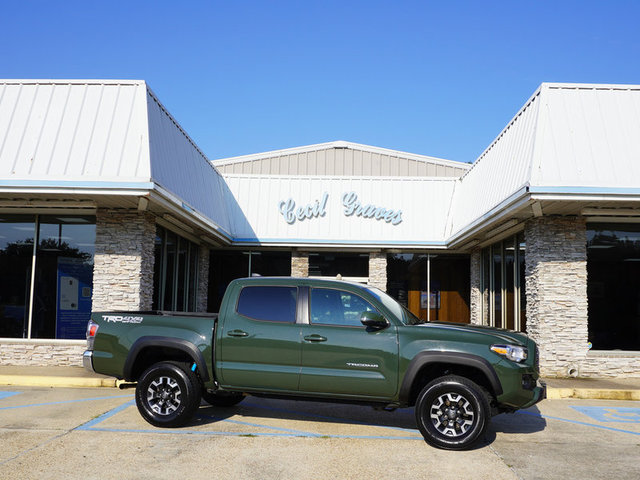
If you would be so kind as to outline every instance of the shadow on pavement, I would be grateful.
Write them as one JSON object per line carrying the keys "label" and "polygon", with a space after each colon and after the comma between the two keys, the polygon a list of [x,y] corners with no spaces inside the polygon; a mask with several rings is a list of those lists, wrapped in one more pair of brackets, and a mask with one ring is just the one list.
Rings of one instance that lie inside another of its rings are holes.
{"label": "shadow on pavement", "polygon": [[509,434],[520,434],[535,433],[544,430],[547,424],[546,420],[542,416],[538,408],[535,406],[525,410],[520,410],[513,413],[507,413],[498,415],[493,418],[489,429],[498,432]]}

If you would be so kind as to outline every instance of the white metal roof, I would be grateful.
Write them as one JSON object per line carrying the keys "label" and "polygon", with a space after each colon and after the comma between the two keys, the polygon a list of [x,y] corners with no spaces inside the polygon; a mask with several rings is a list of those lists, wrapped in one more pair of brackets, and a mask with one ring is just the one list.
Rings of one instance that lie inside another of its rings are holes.
{"label": "white metal roof", "polygon": [[607,195],[640,194],[640,85],[614,85],[543,83],[511,121],[461,178],[456,187],[448,232],[450,241],[525,195],[551,193],[558,197],[589,193]]}
{"label": "white metal roof", "polygon": [[151,191],[161,195],[186,215],[196,215],[204,222],[228,232],[229,222],[223,200],[224,182],[206,157],[162,105],[143,80],[0,80],[0,190],[7,192],[22,191],[37,191],[55,186],[59,192],[65,189],[76,192],[81,189],[99,194],[103,190],[140,192]]}
{"label": "white metal roof", "polygon": [[[461,178],[342,175],[221,175],[142,80],[0,80],[0,189],[8,198],[17,192],[54,191],[56,195],[84,191],[157,195],[173,207],[171,211],[207,226],[234,243],[282,245],[365,245],[442,247],[460,242],[482,225],[496,220],[518,205],[548,196],[555,201],[572,198],[623,198],[631,195],[640,200],[640,85],[542,84],[515,116],[472,166],[440,159],[341,141],[219,160],[223,164],[329,149],[353,149],[465,169]],[[353,190],[364,204],[403,211],[403,221],[396,226],[380,220],[344,216],[341,195]],[[278,210],[280,202],[292,197],[301,206],[320,198],[327,191],[331,209],[325,216],[287,224]]]}

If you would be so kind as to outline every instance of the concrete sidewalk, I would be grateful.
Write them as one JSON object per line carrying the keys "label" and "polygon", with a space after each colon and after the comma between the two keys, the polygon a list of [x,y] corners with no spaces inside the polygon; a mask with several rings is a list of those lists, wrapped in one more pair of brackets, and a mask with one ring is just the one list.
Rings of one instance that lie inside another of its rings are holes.
{"label": "concrete sidewalk", "polygon": [[[22,366],[6,366],[0,365],[0,385],[59,387],[117,387],[119,381],[114,378],[89,372],[80,367],[44,367]],[[631,400],[640,401],[640,378],[603,379],[583,378],[570,379],[546,378],[542,380],[547,384],[547,398],[552,399],[573,398],[615,400]]]}

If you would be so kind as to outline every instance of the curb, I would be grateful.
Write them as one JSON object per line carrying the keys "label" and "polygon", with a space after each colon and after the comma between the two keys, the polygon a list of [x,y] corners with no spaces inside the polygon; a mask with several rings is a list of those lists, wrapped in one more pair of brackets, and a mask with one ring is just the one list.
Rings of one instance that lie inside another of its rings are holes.
{"label": "curb", "polygon": [[565,399],[569,398],[580,399],[622,400],[640,401],[640,390],[597,389],[571,388],[553,388],[547,387],[547,399]]}
{"label": "curb", "polygon": [[107,377],[100,378],[96,377],[73,377],[51,376],[36,376],[0,375],[0,385],[11,386],[29,386],[52,387],[117,387],[117,381],[115,378]]}

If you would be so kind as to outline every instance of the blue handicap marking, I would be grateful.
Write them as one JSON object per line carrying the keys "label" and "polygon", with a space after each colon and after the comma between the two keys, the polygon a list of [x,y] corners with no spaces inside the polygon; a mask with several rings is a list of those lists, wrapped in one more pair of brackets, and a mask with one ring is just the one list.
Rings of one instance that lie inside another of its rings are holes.
{"label": "blue handicap marking", "polygon": [[0,391],[0,399],[2,399],[10,397],[14,395],[20,394],[21,392],[2,391]]}
{"label": "blue handicap marking", "polygon": [[570,406],[575,410],[588,416],[600,422],[612,422],[635,423],[640,423],[640,408],[622,407],[607,407],[585,406]]}

